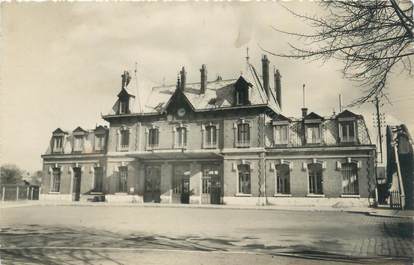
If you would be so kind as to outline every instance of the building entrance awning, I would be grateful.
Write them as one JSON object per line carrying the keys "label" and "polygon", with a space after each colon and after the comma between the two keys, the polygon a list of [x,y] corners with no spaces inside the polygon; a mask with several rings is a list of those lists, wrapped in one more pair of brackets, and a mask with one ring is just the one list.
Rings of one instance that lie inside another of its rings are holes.
{"label": "building entrance awning", "polygon": [[206,150],[200,150],[196,151],[192,150],[184,150],[178,149],[176,150],[156,150],[144,152],[140,152],[129,154],[127,156],[142,160],[188,160],[211,159],[218,159],[216,160],[222,159],[222,155],[217,152]]}

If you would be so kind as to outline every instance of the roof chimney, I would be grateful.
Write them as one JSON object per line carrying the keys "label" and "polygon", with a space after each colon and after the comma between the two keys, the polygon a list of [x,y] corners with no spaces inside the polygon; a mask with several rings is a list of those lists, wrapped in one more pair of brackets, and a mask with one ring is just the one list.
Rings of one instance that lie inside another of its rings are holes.
{"label": "roof chimney", "polygon": [[201,79],[200,94],[204,94],[207,87],[207,70],[205,64],[203,64],[200,70],[201,74]]}
{"label": "roof chimney", "polygon": [[181,83],[179,73],[177,76],[177,80],[176,89],[181,89]]}
{"label": "roof chimney", "polygon": [[302,112],[302,116],[304,119],[307,115],[307,113],[308,109],[304,107],[302,109],[301,107]]}
{"label": "roof chimney", "polygon": [[186,72],[184,66],[183,66],[181,71],[180,72],[181,80],[181,84],[180,88],[183,92],[186,86]]}
{"label": "roof chimney", "polygon": [[269,61],[266,55],[265,54],[262,58],[262,69],[263,83],[263,87],[265,91],[267,96],[269,96]]}
{"label": "roof chimney", "polygon": [[281,86],[281,76],[279,72],[279,70],[275,70],[274,74],[274,78],[275,88],[276,99],[278,103],[280,108],[282,109],[282,103]]}

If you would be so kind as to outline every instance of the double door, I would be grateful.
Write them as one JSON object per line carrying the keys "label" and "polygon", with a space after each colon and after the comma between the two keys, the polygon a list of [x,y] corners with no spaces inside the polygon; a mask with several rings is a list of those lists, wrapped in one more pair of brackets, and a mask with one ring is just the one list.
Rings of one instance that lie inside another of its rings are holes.
{"label": "double door", "polygon": [[145,170],[145,183],[144,198],[144,202],[153,202],[158,203],[160,202],[161,188],[161,170],[160,166],[147,166]]}
{"label": "double door", "polygon": [[202,172],[202,193],[201,198],[203,204],[221,204],[222,182],[219,167],[218,165],[204,165]]}

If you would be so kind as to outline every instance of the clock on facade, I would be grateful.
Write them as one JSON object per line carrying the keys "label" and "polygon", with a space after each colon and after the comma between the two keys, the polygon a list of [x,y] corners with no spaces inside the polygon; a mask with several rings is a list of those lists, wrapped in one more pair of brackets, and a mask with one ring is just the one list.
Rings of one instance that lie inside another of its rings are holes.
{"label": "clock on facade", "polygon": [[179,117],[183,117],[186,113],[186,110],[184,108],[180,108],[179,110],[178,108],[177,114]]}

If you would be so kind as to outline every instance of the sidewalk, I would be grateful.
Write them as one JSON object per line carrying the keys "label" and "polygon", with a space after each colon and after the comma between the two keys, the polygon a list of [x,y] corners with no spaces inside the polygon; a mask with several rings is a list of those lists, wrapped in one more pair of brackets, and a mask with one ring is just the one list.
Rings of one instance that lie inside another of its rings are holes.
{"label": "sidewalk", "polygon": [[171,204],[149,203],[118,203],[96,202],[48,201],[21,201],[17,202],[11,201],[2,201],[0,204],[0,209],[24,207],[37,206],[65,206],[88,207],[128,207],[171,208],[186,208],[219,209],[250,210],[273,210],[296,211],[326,211],[347,212],[367,214],[372,216],[385,217],[408,218],[414,219],[414,210],[401,210],[382,208],[356,207],[349,206],[349,207],[326,206],[304,205],[221,205],[199,204]]}
{"label": "sidewalk", "polygon": [[96,202],[83,202],[59,201],[61,202],[53,201],[26,201],[12,202],[6,201],[8,202],[0,202],[0,209],[36,206],[57,206],[98,207],[149,207],[153,208],[157,207],[162,208],[192,208],[215,209],[224,209],[247,210],[275,210],[298,211],[335,211],[339,212],[343,211],[350,212],[367,213],[365,214],[375,213],[376,209],[365,207],[338,207],[326,206],[304,205],[220,205],[198,204],[171,204],[149,203],[118,203]]}

